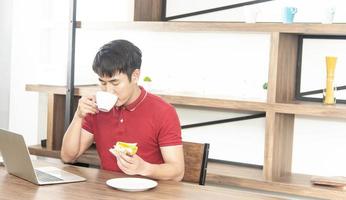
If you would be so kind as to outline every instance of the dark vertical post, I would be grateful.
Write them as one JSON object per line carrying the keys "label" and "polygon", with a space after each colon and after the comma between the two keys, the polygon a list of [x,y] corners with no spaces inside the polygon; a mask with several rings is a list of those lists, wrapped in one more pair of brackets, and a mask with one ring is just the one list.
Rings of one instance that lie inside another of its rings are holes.
{"label": "dark vertical post", "polygon": [[67,85],[66,94],[65,115],[65,129],[66,131],[72,119],[73,111],[74,88],[74,79],[75,57],[75,46],[76,24],[76,14],[77,0],[70,0],[70,25],[69,29],[68,50],[68,55],[67,76]]}
{"label": "dark vertical post", "polygon": [[161,11],[161,21],[167,21],[166,18],[166,14],[167,4],[167,0],[162,0]]}

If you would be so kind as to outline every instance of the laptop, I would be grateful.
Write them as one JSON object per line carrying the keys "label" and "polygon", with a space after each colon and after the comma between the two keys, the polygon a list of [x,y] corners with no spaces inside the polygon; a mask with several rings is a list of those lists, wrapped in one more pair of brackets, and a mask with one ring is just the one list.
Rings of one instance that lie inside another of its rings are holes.
{"label": "laptop", "polygon": [[85,181],[86,179],[82,177],[76,175],[62,170],[55,167],[42,167],[34,168],[34,167],[30,158],[29,152],[25,143],[23,136],[6,130],[0,129],[0,151],[2,155],[4,164],[8,173],[31,182],[38,185],[43,185],[63,183],[78,182]]}

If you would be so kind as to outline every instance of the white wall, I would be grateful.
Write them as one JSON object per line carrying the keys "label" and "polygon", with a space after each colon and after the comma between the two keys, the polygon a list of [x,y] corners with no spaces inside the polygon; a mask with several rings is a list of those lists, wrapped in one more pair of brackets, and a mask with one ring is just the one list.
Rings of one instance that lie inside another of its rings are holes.
{"label": "white wall", "polygon": [[0,61],[0,117],[0,128],[8,128],[9,118],[8,119],[9,113],[9,105],[10,83],[10,77],[11,55],[11,35],[12,29],[11,31],[12,7],[12,0],[2,0],[0,3]]}
{"label": "white wall", "polygon": [[35,93],[25,92],[25,84],[36,79],[36,72],[38,64],[41,62],[41,53],[40,49],[41,41],[40,22],[42,15],[42,9],[43,1],[37,0],[32,1],[18,0],[13,1],[12,26],[11,79],[10,106],[9,125],[9,129],[23,134],[26,140],[29,144],[36,143],[37,127],[37,120],[38,112],[37,108],[38,102],[38,94]]}
{"label": "white wall", "polygon": [[[265,100],[265,92],[261,85],[267,80],[269,57],[269,34],[238,33],[182,32],[176,33],[141,31],[104,31],[78,30],[77,35],[76,68],[76,84],[95,83],[96,78],[91,69],[91,62],[98,48],[108,41],[121,38],[131,40],[143,50],[143,75],[150,75],[153,79],[153,89],[163,92],[236,99],[249,99],[259,101]],[[28,83],[65,84],[67,49],[67,30],[64,22],[68,20],[68,3],[56,0],[52,1],[36,0],[28,2],[21,0],[14,0],[11,84],[10,128],[24,134],[29,144],[37,143],[37,132],[41,131],[42,123],[38,118],[39,109],[38,105],[39,99],[37,94],[24,91],[24,85]],[[295,128],[293,162],[293,171],[314,174],[331,174],[346,175],[346,161],[340,160],[346,152],[346,148],[341,143],[346,137],[343,133],[346,127],[345,121],[302,117],[298,116],[295,121]],[[210,157],[257,164],[263,164],[265,122],[263,118],[254,120],[183,130],[183,138],[187,140],[211,143]],[[280,10],[283,5],[298,5],[297,21],[320,22],[319,13],[324,5],[338,5],[336,17],[337,22],[346,22],[343,0],[327,2],[291,1],[276,1],[260,5],[259,21],[280,21]],[[78,19],[90,21],[113,21],[117,20],[131,21],[133,17],[133,1],[89,1],[79,1]],[[178,108],[178,112],[183,124],[193,121],[199,122],[211,119],[243,115],[247,113],[235,113]],[[196,10],[195,5],[201,5],[206,8],[229,4],[230,1],[194,1],[170,0],[168,13],[173,14],[182,9]],[[243,21],[242,9],[234,10],[190,18],[189,20]],[[334,166],[333,170],[327,170],[324,160],[319,155],[323,155],[328,158],[328,166]],[[312,2],[315,9],[309,9]]]}
{"label": "white wall", "polygon": [[[265,126],[265,118],[259,118],[255,119],[235,122],[184,129],[182,130],[183,134],[183,141],[191,141],[205,143],[210,143],[210,148],[209,157],[216,159],[225,160],[262,165],[263,161]],[[250,112],[233,112],[210,109],[202,109],[181,107],[177,107],[177,111],[182,125],[211,121],[244,116],[254,114]]]}
{"label": "white wall", "polygon": [[[282,18],[281,15],[281,11],[284,6],[294,6],[298,8],[298,11],[295,16],[295,22],[312,22],[314,23],[322,21],[324,9],[328,7],[335,7],[336,11],[335,15],[334,22],[339,23],[344,23],[346,20],[346,14],[344,11],[344,6],[345,4],[343,0],[303,0],[276,0],[260,4],[247,6],[251,8],[259,8],[258,19],[257,17],[258,22],[281,22]],[[245,2],[245,0],[212,0],[214,1],[206,0],[167,0],[167,17],[201,10],[230,5],[233,3]],[[236,21],[241,22],[245,21],[244,10],[244,6],[230,10],[226,10],[218,12],[200,15],[177,20],[179,21]]]}

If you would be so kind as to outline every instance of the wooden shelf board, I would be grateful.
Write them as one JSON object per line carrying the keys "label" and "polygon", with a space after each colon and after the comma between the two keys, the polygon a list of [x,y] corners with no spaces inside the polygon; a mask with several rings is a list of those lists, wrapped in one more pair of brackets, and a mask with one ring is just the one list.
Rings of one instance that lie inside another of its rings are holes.
{"label": "wooden shelf board", "polygon": [[[177,105],[184,105],[189,106],[204,107],[226,109],[234,110],[255,111],[265,112],[266,111],[272,111],[280,113],[314,116],[325,117],[346,118],[346,104],[326,105],[321,103],[300,101],[295,101],[291,103],[271,103],[251,101],[234,100],[213,98],[197,97],[182,95],[156,94],[161,97],[166,101],[172,104]],[[30,85],[26,85],[26,90],[29,91],[43,92],[63,95],[66,94],[66,88],[63,86],[41,85],[32,85],[28,84]],[[88,85],[86,86],[76,86],[75,91],[75,95],[83,95],[98,90],[98,85]]]}
{"label": "wooden shelf board", "polygon": [[[66,86],[58,85],[51,85],[33,84],[27,84],[25,89],[27,90],[25,91],[31,91],[47,93],[53,94],[66,95]],[[84,85],[80,86],[76,85],[75,88],[74,94],[78,96],[81,96],[86,94],[90,94],[90,92],[95,92],[99,90],[99,87],[96,85]]]}
{"label": "wooden shelf board", "polygon": [[101,21],[99,22],[79,22],[79,28],[86,29],[99,30],[141,30],[146,31],[169,32],[181,31],[196,32],[258,32],[269,33],[273,32],[290,33],[299,34],[330,35],[346,35],[346,23],[332,24],[310,23],[295,23],[291,24],[275,23],[257,23],[251,24],[239,22],[184,22],[180,21],[170,22],[109,22]]}
{"label": "wooden shelf board", "polygon": [[292,174],[288,176],[283,177],[278,180],[274,181],[268,181],[264,179],[262,169],[241,166],[237,166],[217,163],[208,162],[208,171],[206,180],[206,184],[216,185],[225,187],[230,186],[242,187],[260,190],[298,195],[317,198],[334,199],[346,199],[346,190],[328,187],[321,186],[317,186],[310,183],[311,175],[296,174]]}
{"label": "wooden shelf board", "polygon": [[[234,100],[230,100],[211,98],[199,97],[181,96],[177,95],[155,94],[162,98],[169,103],[176,105],[182,105],[203,107],[216,108],[252,111],[261,111],[265,112],[268,108],[268,104],[263,102],[248,101]],[[29,91],[43,92],[50,93],[59,94],[63,95],[66,94],[66,90],[65,86],[60,86],[38,85],[32,85],[28,84],[30,85],[26,85],[26,90]],[[75,95],[79,95],[78,96],[91,93],[98,90],[98,85],[90,85],[86,86],[75,86]]]}
{"label": "wooden shelf board", "polygon": [[264,102],[248,101],[237,100],[219,99],[213,98],[197,97],[181,96],[173,95],[169,95],[155,94],[162,98],[169,103],[176,105],[195,106],[199,107],[218,108],[234,110],[258,111],[263,111],[263,112],[267,111],[268,108],[268,104]]}
{"label": "wooden shelf board", "polygon": [[[318,198],[337,199],[346,199],[346,191],[341,189],[332,188],[312,185],[310,182],[311,175],[293,174],[289,176],[283,177],[276,181],[268,181],[264,179],[262,169],[220,163],[212,162],[208,162],[206,184],[221,186],[223,187],[232,186],[242,187],[260,190],[285,193]],[[77,162],[91,164],[95,166],[99,166],[99,158],[95,148],[91,148],[77,160]],[[60,151],[51,151],[41,147],[40,145],[29,146],[30,153],[34,155],[45,156],[49,157],[60,158]]]}
{"label": "wooden shelf board", "polygon": [[325,117],[346,118],[346,106],[345,104],[325,105],[322,103],[315,102],[295,101],[296,102],[288,103],[277,103],[273,104],[273,109],[275,112],[282,113],[290,114],[303,115],[310,116]]}
{"label": "wooden shelf board", "polygon": [[[42,148],[41,145],[33,145],[28,147],[30,154],[34,155],[50,157],[55,158],[59,158],[60,160],[60,151],[53,150],[49,150],[46,148]],[[96,166],[100,166],[100,163],[98,155],[95,148],[91,148],[85,152],[77,161],[77,162],[81,163],[85,163],[90,164]]]}
{"label": "wooden shelf board", "polygon": [[55,158],[60,158],[60,151],[53,150],[49,150],[46,148],[41,147],[41,145],[33,145],[28,147],[29,151],[30,154],[34,155],[50,157]]}

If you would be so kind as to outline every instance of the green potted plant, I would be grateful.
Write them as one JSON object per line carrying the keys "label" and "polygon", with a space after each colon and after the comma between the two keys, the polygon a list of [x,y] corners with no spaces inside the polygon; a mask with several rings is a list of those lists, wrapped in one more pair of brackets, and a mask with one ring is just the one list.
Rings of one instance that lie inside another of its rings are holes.
{"label": "green potted plant", "polygon": [[268,83],[266,81],[262,86],[263,89],[266,90],[268,89]]}
{"label": "green potted plant", "polygon": [[144,82],[152,82],[152,80],[149,76],[145,76],[143,79]]}
{"label": "green potted plant", "polygon": [[143,87],[148,91],[150,91],[152,86],[152,79],[148,76],[144,76],[143,81]]}

